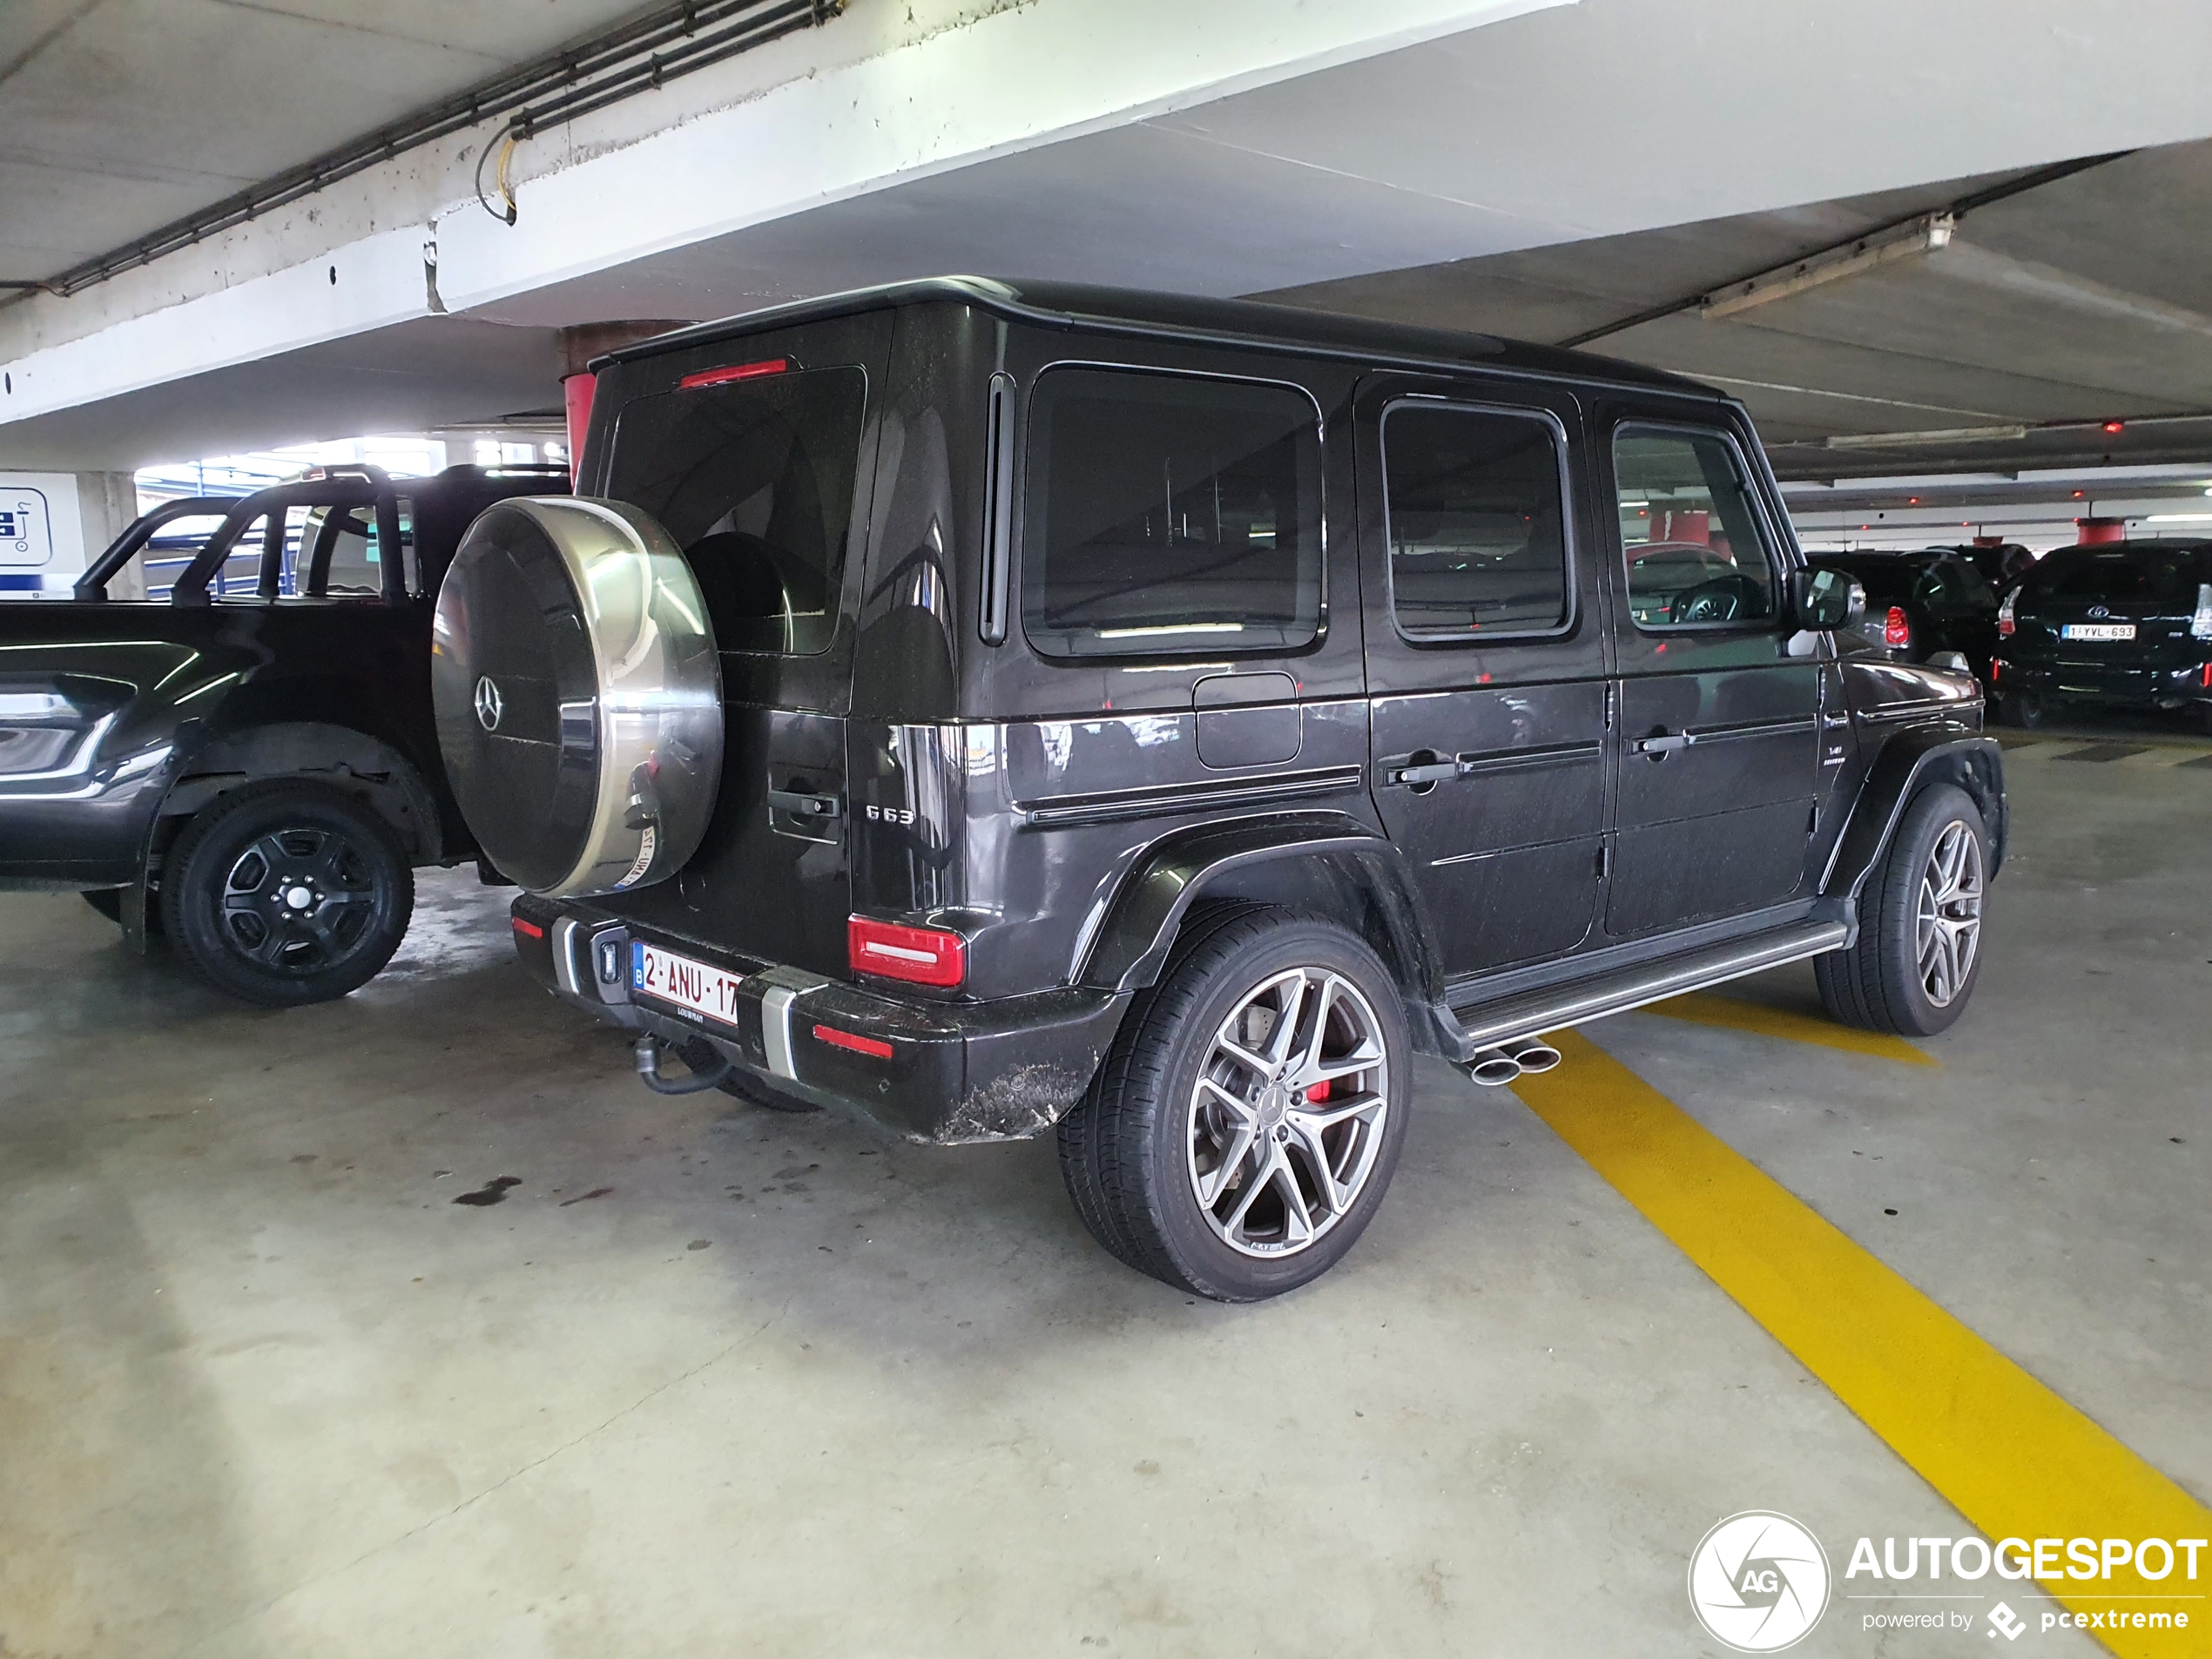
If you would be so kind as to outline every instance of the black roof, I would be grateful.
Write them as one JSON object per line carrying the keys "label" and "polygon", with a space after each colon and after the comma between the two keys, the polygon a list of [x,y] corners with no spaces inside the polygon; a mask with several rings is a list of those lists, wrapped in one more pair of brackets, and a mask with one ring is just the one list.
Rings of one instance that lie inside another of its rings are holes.
{"label": "black roof", "polygon": [[1595,354],[1475,334],[1386,322],[1290,306],[1038,280],[946,276],[866,288],[786,304],[674,331],[610,352],[592,365],[629,361],[776,328],[869,310],[948,301],[973,306],[1008,319],[1042,327],[1116,332],[1339,356],[1413,367],[1476,367],[1668,390],[1716,399],[1726,395],[1685,377]]}

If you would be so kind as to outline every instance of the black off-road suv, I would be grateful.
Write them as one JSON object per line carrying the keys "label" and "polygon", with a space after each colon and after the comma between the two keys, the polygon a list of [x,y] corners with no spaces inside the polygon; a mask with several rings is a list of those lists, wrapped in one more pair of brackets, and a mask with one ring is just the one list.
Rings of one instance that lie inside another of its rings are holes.
{"label": "black off-road suv", "polygon": [[470,529],[441,592],[432,676],[449,774],[474,833],[527,892],[512,910],[523,961],[563,998],[633,1030],[646,1082],[858,1111],[915,1139],[945,1143],[1055,1132],[1069,1190],[1098,1240],[1130,1265],[1211,1298],[1253,1299],[1308,1282],[1347,1251],[1380,1203],[1405,1135],[1413,1055],[1437,1052],[1491,1083],[1557,1061],[1541,1033],[1805,957],[1839,1019],[1922,1034],[1955,1020],[1976,982],[1982,894],[2006,834],[2000,761],[1969,676],[1878,659],[1854,641],[1855,583],[1804,566],[1744,411],[1711,389],[1595,357],[1251,304],[952,279],[864,292],[680,332],[603,359],[579,496],[496,505]]}

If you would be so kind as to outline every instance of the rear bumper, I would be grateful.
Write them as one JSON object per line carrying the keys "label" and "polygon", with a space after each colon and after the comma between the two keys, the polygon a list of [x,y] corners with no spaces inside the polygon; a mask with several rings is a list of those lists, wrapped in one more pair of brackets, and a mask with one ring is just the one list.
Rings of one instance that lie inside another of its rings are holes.
{"label": "rear bumper", "polygon": [[2072,662],[2053,658],[1999,658],[1996,689],[2000,695],[2031,692],[2051,698],[2068,698],[2114,705],[2168,708],[2212,705],[2212,686],[2207,686],[2202,663],[2163,666]]}
{"label": "rear bumper", "polygon": [[[1109,1044],[1132,995],[1076,988],[973,1004],[910,1000],[642,929],[578,903],[551,902],[524,895],[512,905],[515,943],[524,967],[555,995],[609,1022],[673,1041],[704,1039],[732,1064],[813,1103],[860,1115],[914,1142],[955,1143],[1023,1138],[1042,1133],[1080,1101]],[[631,993],[630,967],[632,936],[742,976],[732,1021],[723,1022]]]}

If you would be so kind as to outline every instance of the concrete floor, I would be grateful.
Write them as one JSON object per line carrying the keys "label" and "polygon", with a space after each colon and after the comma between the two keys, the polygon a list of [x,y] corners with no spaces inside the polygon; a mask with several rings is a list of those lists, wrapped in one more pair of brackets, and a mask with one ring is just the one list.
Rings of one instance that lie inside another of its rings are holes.
{"label": "concrete floor", "polygon": [[[1122,1268],[1091,1244],[1064,1198],[1049,1143],[924,1151],[833,1120],[650,1096],[630,1077],[620,1039],[564,1012],[510,965],[501,894],[435,875],[395,968],[346,1003],[278,1015],[240,1008],[121,948],[117,932],[72,896],[0,898],[0,1655],[134,1656],[1317,1655],[1678,1655],[1720,1652],[1691,1622],[1683,1588],[1689,1549],[1723,1514],[1780,1508],[1824,1539],[1839,1575],[1851,1538],[1962,1530],[1942,1500],[1514,1099],[1429,1069],[1392,1201],[1348,1262],[1312,1290],[1256,1309],[1197,1305]],[[1639,1014],[1592,1029],[1602,1044],[2202,1500],[2212,1496],[2212,1206],[2206,1205],[2212,969],[2212,767],[2175,765],[2179,751],[2074,765],[2049,740],[2013,753],[2017,847],[1990,900],[1989,954],[1976,1006],[1925,1069]],[[1840,1601],[1799,1653],[1988,1653],[1980,1635],[1878,1637]],[[1750,981],[1741,994],[1810,1007],[1809,971]],[[2036,1653],[2089,1653],[2088,1637],[2053,1632]],[[454,1203],[511,1177],[497,1204]]]}

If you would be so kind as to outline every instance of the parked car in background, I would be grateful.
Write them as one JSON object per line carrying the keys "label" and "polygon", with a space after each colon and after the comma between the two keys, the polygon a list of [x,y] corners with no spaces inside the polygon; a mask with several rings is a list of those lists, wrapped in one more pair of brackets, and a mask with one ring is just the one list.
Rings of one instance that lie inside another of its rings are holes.
{"label": "parked car in background", "polygon": [[1951,549],[1923,551],[1823,553],[1817,556],[1822,565],[1846,570],[1865,586],[1868,607],[1858,630],[1871,647],[1893,661],[1964,665],[1986,685],[1997,640],[1999,593],[1973,563]]}
{"label": "parked car in background", "polygon": [[2035,726],[2060,703],[2188,712],[2212,732],[2212,541],[2135,541],[2061,549],[2047,556],[2000,604],[1994,685],[2000,718],[2015,725]]}
{"label": "parked car in background", "polygon": [[1952,554],[1972,564],[2000,595],[2017,583],[2037,562],[2039,556],[2022,543],[2006,542],[1993,547],[1972,543],[1935,546],[1924,550],[1927,554]]}
{"label": "parked car in background", "polygon": [[[145,513],[91,566],[71,602],[0,606],[0,888],[79,890],[137,944],[162,931],[185,961],[218,988],[252,1001],[283,1006],[345,995],[380,971],[399,942],[412,913],[412,866],[459,863],[477,854],[440,764],[429,691],[432,599],[464,529],[482,508],[505,497],[565,489],[565,469],[492,473],[462,466],[428,479],[392,480],[368,467],[276,487],[239,498],[186,498]],[[129,567],[156,599],[111,599]],[[170,530],[191,522],[213,525],[180,550]],[[144,566],[158,547],[164,566],[149,583]]]}
{"label": "parked car in background", "polygon": [[2006,836],[2001,758],[1967,676],[1838,652],[1857,584],[1804,563],[1743,406],[1687,380],[1570,352],[1247,303],[955,279],[852,293],[671,334],[602,359],[577,498],[499,503],[470,529],[441,591],[433,680],[449,776],[485,852],[525,889],[511,909],[517,951],[548,991],[631,1034],[645,1083],[845,1109],[931,1143],[1053,1135],[1077,1212],[1120,1260],[1191,1293],[1246,1301],[1295,1288],[1339,1260],[1377,1211],[1404,1143],[1417,1051],[1495,1085],[1559,1062],[1541,1034],[1788,961],[1807,961],[1838,1019],[1925,1035],[1959,1017],[1979,973],[1982,897]]}

